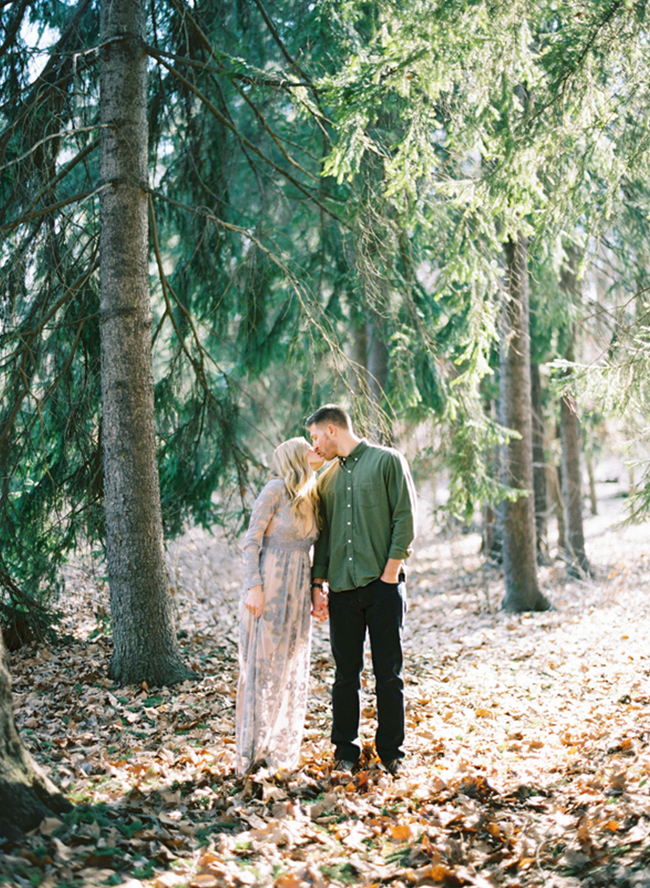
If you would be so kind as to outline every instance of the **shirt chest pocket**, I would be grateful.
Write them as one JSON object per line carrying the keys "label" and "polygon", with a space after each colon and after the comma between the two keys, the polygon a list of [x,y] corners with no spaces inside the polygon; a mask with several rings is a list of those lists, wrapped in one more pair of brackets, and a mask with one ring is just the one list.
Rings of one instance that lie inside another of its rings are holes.
{"label": "shirt chest pocket", "polygon": [[364,510],[381,508],[386,499],[386,493],[384,485],[379,481],[372,481],[370,482],[364,482],[354,486],[352,491],[356,507]]}

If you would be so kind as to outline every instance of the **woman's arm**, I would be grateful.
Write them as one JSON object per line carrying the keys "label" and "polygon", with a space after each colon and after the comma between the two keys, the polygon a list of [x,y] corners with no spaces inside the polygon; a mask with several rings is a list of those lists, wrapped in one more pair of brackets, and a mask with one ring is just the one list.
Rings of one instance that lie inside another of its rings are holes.
{"label": "woman's arm", "polygon": [[247,595],[244,603],[247,609],[256,617],[261,616],[264,604],[262,581],[260,570],[260,555],[262,547],[262,540],[269,525],[280,504],[281,492],[284,486],[282,481],[272,480],[262,489],[254,504],[248,529],[243,544],[245,575],[244,586],[247,591]]}

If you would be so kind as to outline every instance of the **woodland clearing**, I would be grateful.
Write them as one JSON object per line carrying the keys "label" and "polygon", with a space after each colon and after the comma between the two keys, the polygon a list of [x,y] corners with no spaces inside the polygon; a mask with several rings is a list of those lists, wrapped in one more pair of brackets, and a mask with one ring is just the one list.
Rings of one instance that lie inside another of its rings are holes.
{"label": "woodland clearing", "polygon": [[428,538],[424,529],[411,566],[406,637],[408,769],[395,781],[379,770],[370,746],[374,731],[371,669],[364,672],[364,769],[352,777],[332,775],[329,736],[329,687],[332,676],[326,626],[314,629],[312,690],[299,772],[275,775],[263,769],[245,780],[233,774],[233,725],[236,672],[236,608],[241,570],[238,555],[225,538],[192,531],[170,547],[169,560],[185,659],[202,677],[173,689],[117,688],[105,675],[110,652],[107,587],[90,562],[68,566],[62,625],[69,638],[55,645],[23,648],[11,656],[16,721],[30,752],[77,806],[69,816],[44,821],[38,830],[0,852],[0,883],[41,888],[106,885],[208,888],[266,885],[287,888],[334,885],[553,886],[557,888],[650,886],[650,657],[649,644],[650,524],[620,528],[624,502],[611,485],[601,485],[600,516],[585,518],[587,552],[596,572],[592,579],[569,580],[559,559],[540,569],[540,585],[555,607],[552,611],[514,616],[498,610],[504,587],[499,570],[482,561],[479,534],[445,531]]}

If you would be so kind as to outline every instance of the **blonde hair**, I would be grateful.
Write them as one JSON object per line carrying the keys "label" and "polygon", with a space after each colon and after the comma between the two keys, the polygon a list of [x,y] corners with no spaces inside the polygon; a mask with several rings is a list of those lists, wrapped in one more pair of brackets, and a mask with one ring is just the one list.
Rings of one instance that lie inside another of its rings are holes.
{"label": "blonde hair", "polygon": [[312,508],[317,526],[320,520],[318,495],[316,490],[317,482],[315,473],[307,459],[308,444],[304,437],[295,437],[280,444],[273,452],[271,467],[274,474],[284,482],[291,505],[291,515],[297,518],[302,517],[301,507],[304,502],[309,502]]}

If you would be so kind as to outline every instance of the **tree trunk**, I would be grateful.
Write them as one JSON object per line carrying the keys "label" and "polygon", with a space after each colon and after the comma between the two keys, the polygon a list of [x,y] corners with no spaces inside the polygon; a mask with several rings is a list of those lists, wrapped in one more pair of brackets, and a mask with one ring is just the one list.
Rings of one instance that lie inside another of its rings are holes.
{"label": "tree trunk", "polygon": [[593,456],[590,452],[586,459],[586,464],[589,486],[590,509],[593,516],[598,515],[598,502],[597,498],[595,476],[593,460]]}
{"label": "tree trunk", "polygon": [[[482,543],[481,550],[487,560],[495,564],[502,564],[503,546],[503,523],[502,502],[495,508],[492,503],[484,503],[482,513]],[[499,447],[495,446],[489,456],[488,463],[488,469],[491,476],[497,479],[501,474],[501,456]],[[498,400],[492,401],[488,400],[484,402],[485,413],[494,418],[500,418],[500,404]]]}
{"label": "tree trunk", "polygon": [[544,428],[540,371],[539,364],[533,361],[530,368],[531,372],[532,433],[533,476],[537,555],[540,563],[544,563],[547,559],[548,554],[547,533],[547,505],[546,470],[544,452]]}
{"label": "tree trunk", "polygon": [[10,676],[2,636],[0,632],[0,836],[10,839],[18,839],[23,833],[35,828],[46,817],[72,810],[72,806],[43,773],[24,747],[16,730],[13,713]]}
{"label": "tree trunk", "polygon": [[391,429],[387,427],[382,411],[388,377],[388,366],[389,352],[385,342],[380,333],[374,320],[368,319],[366,323],[367,353],[367,374],[369,394],[369,408],[371,436],[383,444],[388,445],[392,443]]}
{"label": "tree trunk", "polygon": [[171,599],[164,558],[159,482],[156,458],[151,341],[151,315],[148,278],[147,132],[146,95],[147,57],[143,49],[147,5],[145,0],[103,0],[101,7],[101,181],[101,300],[100,304],[104,481],[107,561],[112,611],[114,653],[110,669],[111,678],[121,683],[170,684],[194,675],[181,662],[175,631]]}
{"label": "tree trunk", "polygon": [[503,449],[502,461],[503,481],[510,486],[528,491],[528,495],[503,503],[503,565],[506,593],[501,606],[508,611],[517,612],[546,610],[551,606],[538,587],[536,552],[535,511],[533,487],[532,432],[527,251],[527,241],[520,235],[516,242],[509,240],[504,247],[507,266],[507,292],[503,307],[500,354],[502,425],[519,433],[520,439],[512,439]]}
{"label": "tree trunk", "polygon": [[[561,402],[562,487],[565,513],[565,548],[567,563],[567,571],[570,575],[578,576],[590,573],[590,567],[585,553],[582,508],[583,501],[580,456],[581,451],[578,419],[574,402],[566,395]],[[560,278],[562,287],[571,301],[578,303],[580,299],[580,290],[576,272],[578,256],[575,246],[567,245],[568,264],[563,267]],[[567,361],[573,362],[575,357],[574,346],[575,333],[571,331],[564,356]]]}
{"label": "tree trunk", "polygon": [[[564,507],[562,495],[562,472],[560,464],[554,467],[553,489],[554,508],[557,521],[557,540],[558,556],[564,558],[566,547],[565,534]],[[560,436],[558,429],[558,437]]]}
{"label": "tree trunk", "polygon": [[569,402],[568,397],[563,397],[561,403],[562,478],[562,492],[566,516],[565,545],[568,574],[575,576],[589,574],[590,569],[585,550],[582,513],[583,500],[580,465],[580,445],[578,420],[573,404]]}
{"label": "tree trunk", "polygon": [[366,322],[352,327],[351,334],[351,341],[350,356],[352,363],[349,376],[350,382],[350,387],[354,395],[358,399],[365,399],[368,395],[367,366],[367,339]]}

